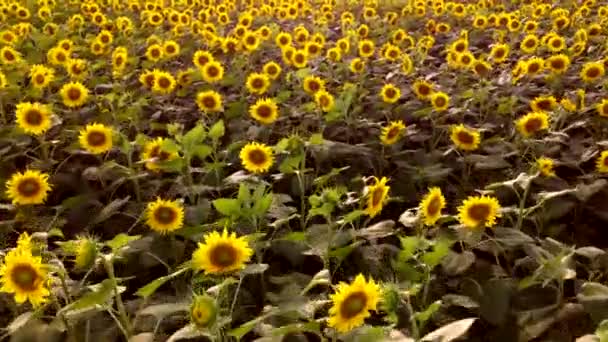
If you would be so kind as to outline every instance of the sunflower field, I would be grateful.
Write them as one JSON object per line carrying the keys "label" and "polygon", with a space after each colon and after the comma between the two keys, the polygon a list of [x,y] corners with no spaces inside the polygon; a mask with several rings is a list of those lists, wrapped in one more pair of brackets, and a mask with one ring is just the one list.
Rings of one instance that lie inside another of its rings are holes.
{"label": "sunflower field", "polygon": [[0,341],[126,341],[352,341],[409,342],[416,341],[608,341],[608,164],[608,1],[593,0],[0,0]]}

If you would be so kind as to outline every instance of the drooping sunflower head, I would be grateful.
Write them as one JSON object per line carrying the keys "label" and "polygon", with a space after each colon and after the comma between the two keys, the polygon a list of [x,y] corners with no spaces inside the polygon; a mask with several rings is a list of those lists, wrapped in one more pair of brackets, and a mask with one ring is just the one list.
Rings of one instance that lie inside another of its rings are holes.
{"label": "drooping sunflower head", "polygon": [[208,328],[214,324],[217,316],[217,304],[214,299],[206,295],[195,295],[192,302],[190,306],[190,321],[195,325],[200,328]]}
{"label": "drooping sunflower head", "polygon": [[214,112],[219,112],[223,110],[223,102],[221,94],[220,94],[215,91],[211,90],[206,90],[208,91],[203,91],[198,93],[196,98],[196,102],[200,110],[207,113]]}
{"label": "drooping sunflower head", "polygon": [[381,292],[380,286],[371,279],[368,282],[363,275],[359,274],[351,284],[343,283],[338,284],[336,292],[329,296],[333,304],[329,311],[330,316],[328,322],[329,326],[334,328],[340,332],[347,332],[363,324],[365,319],[370,316],[370,311],[375,311],[380,300]]}
{"label": "drooping sunflower head", "polygon": [[192,255],[192,266],[194,270],[203,271],[207,274],[223,274],[236,271],[242,269],[252,256],[253,252],[246,237],[237,237],[235,232],[229,233],[225,228],[222,234],[216,231],[210,233],[204,236],[204,243],[199,243],[197,248]]}
{"label": "drooping sunflower head", "polygon": [[158,197],[156,201],[148,203],[146,210],[146,223],[151,229],[161,234],[166,234],[174,231],[182,227],[184,216],[184,210],[181,202],[177,201],[164,200]]}
{"label": "drooping sunflower head", "polygon": [[390,84],[386,84],[382,87],[380,95],[383,101],[383,102],[391,104],[397,102],[401,96],[401,90],[394,85],[389,83]]}
{"label": "drooping sunflower head", "polygon": [[450,98],[446,93],[442,92],[434,92],[430,97],[431,103],[435,111],[440,112],[446,111],[448,109],[450,101]]}
{"label": "drooping sunflower head", "polygon": [[530,112],[516,121],[516,125],[519,132],[525,137],[529,137],[542,130],[548,129],[549,125],[549,117],[547,113],[543,112]]}
{"label": "drooping sunflower head", "polygon": [[496,223],[496,219],[501,216],[500,212],[500,205],[497,198],[484,195],[482,196],[469,196],[458,209],[458,218],[461,224],[471,229],[476,229],[484,226],[487,227],[493,227]]}
{"label": "drooping sunflower head", "polygon": [[270,86],[270,79],[266,74],[253,72],[249,74],[246,81],[246,86],[248,91],[253,94],[260,95],[264,94]]}
{"label": "drooping sunflower head", "polygon": [[602,151],[596,161],[596,170],[601,173],[608,173],[608,151]]}
{"label": "drooping sunflower head", "polygon": [[539,111],[548,112],[554,110],[557,106],[557,101],[555,97],[553,96],[538,96],[533,99],[530,104],[532,110],[535,111]]}
{"label": "drooping sunflower head", "polygon": [[431,226],[434,225],[441,216],[441,210],[446,207],[446,202],[445,198],[442,193],[440,188],[434,187],[430,188],[428,192],[421,201],[419,205],[419,211],[425,225]]}
{"label": "drooping sunflower head", "polygon": [[142,155],[142,159],[145,160],[145,166],[148,170],[155,171],[159,170],[161,166],[160,167],[159,163],[170,161],[175,159],[179,156],[177,152],[169,151],[164,150],[163,146],[166,142],[166,138],[159,137],[155,139],[146,143]]}
{"label": "drooping sunflower head", "polygon": [[94,238],[88,237],[80,237],[75,241],[74,260],[74,266],[76,270],[83,271],[88,269],[93,265],[98,254],[98,249],[97,242]]}
{"label": "drooping sunflower head", "polygon": [[412,88],[415,94],[419,99],[424,100],[429,99],[433,93],[434,92],[432,84],[424,80],[417,80],[413,83]]}
{"label": "drooping sunflower head", "polygon": [[382,143],[386,145],[391,145],[396,143],[402,135],[406,127],[402,120],[392,121],[386,126],[382,128],[382,132],[380,138]]}
{"label": "drooping sunflower head", "polygon": [[555,163],[553,159],[545,157],[541,157],[537,159],[536,160],[536,167],[540,174],[546,177],[555,177],[556,175],[554,169]]}
{"label": "drooping sunflower head", "polygon": [[277,120],[278,114],[278,106],[276,102],[272,99],[268,98],[263,98],[258,100],[257,100],[255,104],[250,107],[249,112],[250,116],[260,123],[265,124],[270,124]]}
{"label": "drooping sunflower head", "polygon": [[15,301],[20,304],[29,301],[34,307],[38,307],[45,302],[50,293],[47,287],[48,283],[48,278],[46,266],[42,262],[41,257],[32,255],[32,251],[29,247],[22,245],[8,252],[4,259],[4,263],[0,267],[0,292],[5,292],[14,294]]}
{"label": "drooping sunflower head", "polygon": [[95,154],[100,154],[108,151],[112,149],[113,143],[112,138],[113,136],[112,129],[102,124],[95,123],[91,124],[88,124],[85,128],[80,131],[79,140],[80,146],[90,153]]}
{"label": "drooping sunflower head", "polygon": [[584,65],[580,73],[580,77],[583,81],[588,82],[594,82],[604,76],[605,72],[604,65],[600,62],[588,62],[584,64]]}
{"label": "drooping sunflower head", "polygon": [[323,112],[328,112],[332,110],[334,108],[335,100],[332,94],[331,94],[327,91],[324,89],[320,89],[322,90],[317,91],[314,96],[315,102],[320,108]]}
{"label": "drooping sunflower head", "polygon": [[272,165],[274,161],[273,153],[271,147],[268,146],[262,143],[250,142],[242,148],[239,155],[244,168],[250,172],[257,173],[262,173],[267,171]]}
{"label": "drooping sunflower head", "polygon": [[16,109],[15,113],[17,125],[24,131],[29,134],[36,135],[40,135],[46,132],[52,125],[51,119],[52,113],[48,105],[43,104],[36,102],[33,103],[29,102],[23,102],[16,105]]}
{"label": "drooping sunflower head", "polygon": [[152,88],[153,91],[160,94],[168,94],[172,93],[176,86],[176,81],[174,77],[169,72],[154,70],[154,84]]}
{"label": "drooping sunflower head", "polygon": [[82,83],[78,82],[71,82],[64,85],[59,92],[65,106],[72,108],[79,107],[86,103],[89,96],[89,91]]}
{"label": "drooping sunflower head", "polygon": [[13,174],[6,184],[7,192],[8,197],[11,199],[13,204],[23,205],[40,204],[44,203],[52,186],[48,183],[48,174],[35,170],[27,170],[23,173],[19,172]]}
{"label": "drooping sunflower head", "polygon": [[481,139],[479,131],[466,127],[462,124],[452,126],[450,138],[457,148],[467,151],[471,151],[476,150],[479,146]]}
{"label": "drooping sunflower head", "polygon": [[374,183],[366,187],[367,206],[365,212],[372,218],[380,213],[385,203],[388,199],[388,193],[391,187],[387,185],[388,179],[389,178],[383,177],[380,179],[373,177]]}
{"label": "drooping sunflower head", "polygon": [[325,81],[319,77],[313,75],[309,75],[304,78],[303,83],[303,88],[308,94],[313,95],[318,91],[321,90],[325,89]]}

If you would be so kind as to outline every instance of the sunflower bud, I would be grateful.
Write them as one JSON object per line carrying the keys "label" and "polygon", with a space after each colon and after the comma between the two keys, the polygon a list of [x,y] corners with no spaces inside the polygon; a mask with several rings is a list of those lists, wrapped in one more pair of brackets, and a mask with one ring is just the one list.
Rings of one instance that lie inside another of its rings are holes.
{"label": "sunflower bud", "polygon": [[97,245],[94,239],[88,238],[82,238],[76,242],[75,261],[75,269],[82,270],[90,268],[94,264],[97,254]]}
{"label": "sunflower bud", "polygon": [[200,328],[207,328],[213,325],[216,319],[217,313],[217,309],[215,301],[211,297],[204,295],[199,295],[194,297],[193,301],[190,307],[190,312],[191,322]]}

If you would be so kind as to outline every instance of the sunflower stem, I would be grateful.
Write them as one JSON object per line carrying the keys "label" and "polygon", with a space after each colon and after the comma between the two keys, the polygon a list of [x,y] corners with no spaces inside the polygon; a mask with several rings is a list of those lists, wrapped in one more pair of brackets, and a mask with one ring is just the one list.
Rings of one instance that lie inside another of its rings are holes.
{"label": "sunflower stem", "polygon": [[525,205],[529,192],[530,188],[530,183],[532,182],[528,182],[525,187],[523,195],[520,200],[518,211],[518,216],[516,228],[517,230],[521,230],[522,229],[523,221],[523,213]]}
{"label": "sunflower stem", "polygon": [[[141,195],[139,182],[137,177],[133,177],[132,179],[133,185],[135,191],[136,199],[138,203],[141,203]],[[134,167],[133,169],[133,164],[132,151],[129,151],[129,153],[127,153],[127,160],[128,166],[130,170],[135,171]]]}
{"label": "sunflower stem", "polygon": [[[128,340],[131,336],[132,331],[127,313],[123,302],[120,294],[118,290],[118,283],[115,276],[113,264],[113,257],[112,256],[104,258],[104,264],[110,280],[111,280],[114,290],[114,294],[119,315],[119,321],[124,333]],[[112,312],[109,309],[108,312]]]}
{"label": "sunflower stem", "polygon": [[42,156],[42,160],[44,161],[45,165],[49,165],[50,164],[49,155],[49,150],[43,135],[39,135],[41,136],[38,136],[39,145],[40,145]]}

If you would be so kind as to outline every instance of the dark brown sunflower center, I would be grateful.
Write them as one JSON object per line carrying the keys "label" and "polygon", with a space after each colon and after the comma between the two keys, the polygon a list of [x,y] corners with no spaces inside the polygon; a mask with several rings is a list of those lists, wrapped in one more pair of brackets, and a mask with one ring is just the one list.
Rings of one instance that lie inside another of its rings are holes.
{"label": "dark brown sunflower center", "polygon": [[170,224],[174,222],[177,216],[177,214],[173,208],[161,206],[155,210],[153,214],[156,221],[160,222],[162,224]]}
{"label": "dark brown sunflower center", "polygon": [[144,83],[145,83],[147,87],[152,87],[154,84],[155,78],[153,74],[148,74],[150,75],[146,75],[146,77],[144,79]]}
{"label": "dark brown sunflower center", "polygon": [[557,39],[553,39],[555,40],[552,40],[551,45],[555,48],[559,48],[563,45],[562,44],[561,40]]}
{"label": "dark brown sunflower center", "polygon": [[4,57],[7,61],[11,61],[15,60],[15,55],[10,51],[6,50],[4,53]]}
{"label": "dark brown sunflower center", "polygon": [[208,57],[203,55],[204,56],[199,56],[198,59],[198,63],[202,66],[209,62],[209,58]]}
{"label": "dark brown sunflower center", "polygon": [[473,204],[468,210],[468,214],[472,219],[476,221],[481,222],[485,221],[488,217],[490,213],[490,209],[488,205],[486,204]]}
{"label": "dark brown sunflower center", "polygon": [[67,93],[67,96],[70,100],[75,101],[80,99],[82,94],[80,90],[80,89],[73,87],[69,89]]}
{"label": "dark brown sunflower center", "polygon": [[561,59],[555,59],[551,61],[551,64],[550,64],[553,69],[555,69],[559,70],[564,68],[565,66],[565,62]]}
{"label": "dark brown sunflower center", "polygon": [[536,105],[537,105],[538,108],[544,111],[545,111],[549,110],[553,108],[553,102],[549,100],[545,99],[538,101]]}
{"label": "dark brown sunflower center", "polygon": [[255,89],[260,89],[264,87],[264,80],[261,78],[254,78],[252,82],[252,87]]}
{"label": "dark brown sunflower center", "polygon": [[435,216],[439,211],[441,207],[441,202],[439,197],[438,196],[434,196],[430,201],[426,209],[426,215],[430,217]]}
{"label": "dark brown sunflower center", "polygon": [[600,74],[600,69],[594,66],[590,68],[589,68],[586,73],[586,76],[590,78],[595,78],[599,76]]}
{"label": "dark brown sunflower center", "polygon": [[38,84],[42,84],[44,83],[46,79],[44,75],[42,74],[36,74],[36,76],[34,78],[34,82]]}
{"label": "dark brown sunflower center", "polygon": [[392,99],[396,97],[397,95],[397,91],[393,88],[388,88],[386,89],[385,90],[385,94],[387,98]]}
{"label": "dark brown sunflower center", "polygon": [[458,141],[464,144],[472,144],[474,141],[474,136],[469,133],[465,131],[461,131],[457,133],[457,137]]}
{"label": "dark brown sunflower center", "polygon": [[166,89],[170,87],[171,83],[169,79],[165,77],[162,77],[158,79],[158,84],[160,88]]}
{"label": "dark brown sunflower center", "polygon": [[330,103],[330,101],[328,97],[324,95],[319,98],[320,105],[323,107],[328,107]]}
{"label": "dark brown sunflower center", "polygon": [[71,47],[69,43],[62,43],[61,48],[67,51],[69,51]]}
{"label": "dark brown sunflower center", "polygon": [[529,39],[525,41],[524,45],[528,48],[533,48],[535,46],[536,42],[532,39]]}
{"label": "dark brown sunflower center", "polygon": [[497,49],[494,54],[496,58],[500,58],[504,57],[505,53],[505,50],[503,49]]}
{"label": "dark brown sunflower center", "polygon": [[488,71],[488,70],[484,64],[483,63],[479,63],[475,65],[475,71],[480,74],[485,73]]}
{"label": "dark brown sunflower center", "polygon": [[399,134],[401,130],[399,127],[393,127],[389,129],[386,135],[386,138],[389,140],[395,139]]}
{"label": "dark brown sunflower center", "polygon": [[542,126],[542,120],[538,118],[534,118],[527,120],[524,126],[525,126],[525,130],[532,133],[538,131]]}
{"label": "dark brown sunflower center", "polygon": [[374,189],[372,193],[372,205],[375,206],[380,205],[382,201],[383,197],[384,191],[382,187],[378,187]]}
{"label": "dark brown sunflower center", "polygon": [[316,54],[318,51],[318,47],[315,45],[310,45],[308,48],[308,52],[311,54]]}
{"label": "dark brown sunflower center", "polygon": [[160,50],[155,48],[151,50],[151,56],[154,58],[158,58],[160,55]]}
{"label": "dark brown sunflower center", "polygon": [[431,90],[429,86],[422,84],[418,86],[418,91],[421,95],[425,96],[429,94]]}
{"label": "dark brown sunflower center", "polygon": [[248,45],[255,45],[257,41],[257,40],[254,36],[248,36],[246,41]]}
{"label": "dark brown sunflower center", "polygon": [[204,106],[207,108],[214,108],[216,105],[216,99],[211,96],[205,96],[202,101]]}
{"label": "dark brown sunflower center", "polygon": [[344,299],[340,306],[339,311],[341,316],[347,319],[353,318],[362,312],[366,307],[368,298],[364,292],[354,292]]}
{"label": "dark brown sunflower center", "polygon": [[444,107],[447,103],[446,99],[444,97],[440,96],[434,99],[434,102],[437,107]]}
{"label": "dark brown sunflower center", "polygon": [[176,52],[176,50],[175,46],[171,45],[170,45],[166,47],[166,52],[170,54],[172,54]]}
{"label": "dark brown sunflower center", "polygon": [[257,109],[257,115],[263,118],[267,118],[271,116],[272,114],[272,109],[267,105],[260,105]]}
{"label": "dark brown sunflower center", "polygon": [[367,44],[366,44],[362,46],[362,51],[365,53],[370,53],[371,51],[371,46]]}
{"label": "dark brown sunflower center", "polygon": [[248,158],[251,163],[255,165],[260,165],[264,164],[267,160],[267,156],[266,155],[263,151],[258,149],[253,149],[255,150],[251,150],[248,154]]}
{"label": "dark brown sunflower center", "polygon": [[106,135],[102,132],[96,131],[92,131],[87,134],[87,143],[91,146],[95,147],[97,146],[101,146],[105,144],[107,139],[106,140]]}
{"label": "dark brown sunflower center", "polygon": [[461,43],[459,43],[455,45],[455,50],[458,52],[463,52],[466,48],[465,44]]}
{"label": "dark brown sunflower center", "polygon": [[463,55],[461,58],[461,62],[466,65],[470,64],[471,60],[471,58],[467,55]]}
{"label": "dark brown sunflower center", "polygon": [[219,74],[219,69],[216,67],[212,65],[207,68],[207,74],[211,77],[217,77]]}
{"label": "dark brown sunflower center", "polygon": [[27,291],[32,291],[36,289],[36,286],[39,281],[39,276],[35,269],[31,266],[27,264],[20,264],[15,266],[10,275],[12,281],[20,290]]}
{"label": "dark brown sunflower center", "polygon": [[28,178],[23,180],[17,185],[17,190],[21,196],[28,197],[36,196],[40,192],[41,188],[41,186],[39,182],[35,179],[31,178]]}
{"label": "dark brown sunflower center", "polygon": [[117,56],[115,62],[117,66],[121,66],[123,64],[124,60],[122,56]]}
{"label": "dark brown sunflower center", "polygon": [[237,253],[235,249],[231,245],[225,244],[220,244],[213,248],[210,252],[210,260],[213,265],[225,268],[231,266],[236,262],[237,258]]}
{"label": "dark brown sunflower center", "polygon": [[279,40],[280,44],[283,45],[287,45],[288,43],[288,38],[284,37],[281,37]]}
{"label": "dark brown sunflower center", "polygon": [[276,75],[278,72],[277,68],[273,65],[271,65],[267,67],[267,73],[270,75]]}
{"label": "dark brown sunflower center", "polygon": [[109,36],[105,35],[101,36],[100,40],[105,44],[109,43],[110,39]]}
{"label": "dark brown sunflower center", "polygon": [[312,80],[308,82],[308,88],[309,88],[311,92],[315,92],[319,90],[320,88],[320,84],[316,81]]}
{"label": "dark brown sunflower center", "polygon": [[295,62],[299,64],[304,62],[305,59],[303,54],[297,53],[294,57]]}
{"label": "dark brown sunflower center", "polygon": [[43,120],[43,116],[42,115],[38,110],[34,109],[29,109],[25,114],[24,119],[28,124],[33,126],[37,126],[41,124]]}

